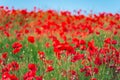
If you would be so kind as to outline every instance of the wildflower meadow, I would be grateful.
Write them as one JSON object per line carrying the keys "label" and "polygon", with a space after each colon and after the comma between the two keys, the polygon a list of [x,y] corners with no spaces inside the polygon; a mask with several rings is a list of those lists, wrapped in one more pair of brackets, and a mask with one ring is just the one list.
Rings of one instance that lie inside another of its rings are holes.
{"label": "wildflower meadow", "polygon": [[120,14],[118,13],[112,14],[114,13],[107,13],[105,12],[97,14],[92,13],[87,15],[81,14],[81,11],[76,11],[76,14],[72,14],[71,12],[67,11],[62,11],[58,12],[54,10],[47,10],[45,11],[40,9],[38,10],[35,9],[31,11],[28,11],[25,9],[20,10],[16,9],[10,9],[4,6],[0,6],[0,80],[120,80]]}

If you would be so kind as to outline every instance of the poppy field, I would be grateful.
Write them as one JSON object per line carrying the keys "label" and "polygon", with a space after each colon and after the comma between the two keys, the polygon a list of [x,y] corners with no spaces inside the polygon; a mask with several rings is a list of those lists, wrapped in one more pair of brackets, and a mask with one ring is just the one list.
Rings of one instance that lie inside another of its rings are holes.
{"label": "poppy field", "polygon": [[48,10],[46,11],[34,8],[34,10],[30,11],[24,10],[26,9],[21,10],[9,9],[8,7],[0,6],[0,80],[120,80],[120,14],[118,13],[112,14],[114,13],[107,13],[105,12],[97,14],[92,13],[87,15],[81,14],[81,10],[76,12],[76,14],[73,14],[68,11],[62,11],[58,12],[54,10]]}

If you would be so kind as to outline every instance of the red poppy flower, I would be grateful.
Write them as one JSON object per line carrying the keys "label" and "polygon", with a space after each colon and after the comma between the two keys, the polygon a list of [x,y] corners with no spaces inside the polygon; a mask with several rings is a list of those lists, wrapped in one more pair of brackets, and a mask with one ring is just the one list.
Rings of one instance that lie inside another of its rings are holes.
{"label": "red poppy flower", "polygon": [[13,50],[13,54],[18,54],[16,53],[20,52],[20,48],[17,48]]}
{"label": "red poppy flower", "polygon": [[89,80],[98,80],[96,78],[92,78]]}
{"label": "red poppy flower", "polygon": [[112,44],[115,44],[113,45],[117,44],[117,41],[116,40],[112,40]]}
{"label": "red poppy flower", "polygon": [[107,38],[103,41],[106,43],[110,44],[111,42],[111,38]]}
{"label": "red poppy flower", "polygon": [[99,58],[101,57],[96,57],[94,63],[97,65],[101,65],[102,63],[101,59]]}
{"label": "red poppy flower", "polygon": [[80,48],[80,50],[86,50],[87,49],[85,45],[82,45]]}
{"label": "red poppy flower", "polygon": [[34,43],[35,41],[34,36],[30,36],[29,35],[28,40],[30,43]]}
{"label": "red poppy flower", "polygon": [[70,70],[69,72],[73,75],[77,75],[77,72],[74,70]]}
{"label": "red poppy flower", "polygon": [[35,79],[38,80],[43,80],[43,76],[36,76]]}
{"label": "red poppy flower", "polygon": [[5,36],[10,37],[10,33],[6,31],[4,33]]}
{"label": "red poppy flower", "polygon": [[25,33],[28,34],[29,32],[29,30],[25,29]]}
{"label": "red poppy flower", "polygon": [[98,74],[99,71],[98,68],[94,68],[93,70],[95,74]]}
{"label": "red poppy flower", "polygon": [[99,35],[100,35],[100,32],[97,31],[96,34]]}
{"label": "red poppy flower", "polygon": [[41,30],[38,28],[36,28],[35,31],[37,34],[41,34]]}
{"label": "red poppy flower", "polygon": [[42,60],[45,58],[45,53],[41,51],[38,51],[39,58]]}
{"label": "red poppy flower", "polygon": [[3,62],[0,58],[0,66]]}
{"label": "red poppy flower", "polygon": [[22,48],[22,44],[19,42],[15,42],[12,44],[12,48],[15,48],[13,49],[17,48],[21,49]]}
{"label": "red poppy flower", "polygon": [[19,64],[17,62],[13,61],[12,63],[11,61],[11,65],[10,63],[12,70],[18,70],[19,68]]}
{"label": "red poppy flower", "polygon": [[17,80],[19,79],[15,76],[17,75],[12,74],[11,76],[10,74],[10,80]]}
{"label": "red poppy flower", "polygon": [[4,72],[2,75],[2,80],[10,80],[10,74],[8,72]]}
{"label": "red poppy flower", "polygon": [[75,54],[71,61],[71,62],[75,62],[79,60],[84,58],[84,54],[80,54],[78,53],[76,54]]}
{"label": "red poppy flower", "polygon": [[22,44],[18,42],[14,42],[12,45],[12,48],[15,48],[13,50],[13,54],[18,54],[16,53],[20,52],[21,48],[22,48]]}
{"label": "red poppy flower", "polygon": [[6,59],[8,54],[9,53],[5,52],[2,54],[2,58],[5,59]]}
{"label": "red poppy flower", "polygon": [[45,46],[47,48],[51,47],[50,46],[50,43],[46,43]]}
{"label": "red poppy flower", "polygon": [[36,72],[37,70],[37,68],[35,64],[28,64],[28,68],[32,71]]}
{"label": "red poppy flower", "polygon": [[116,31],[114,31],[114,35],[117,35],[118,32]]}
{"label": "red poppy flower", "polygon": [[24,75],[23,79],[26,80],[33,80],[35,77],[36,73],[32,71],[30,71],[25,74]]}
{"label": "red poppy flower", "polygon": [[54,70],[55,69],[51,66],[48,66],[46,72],[50,72]]}

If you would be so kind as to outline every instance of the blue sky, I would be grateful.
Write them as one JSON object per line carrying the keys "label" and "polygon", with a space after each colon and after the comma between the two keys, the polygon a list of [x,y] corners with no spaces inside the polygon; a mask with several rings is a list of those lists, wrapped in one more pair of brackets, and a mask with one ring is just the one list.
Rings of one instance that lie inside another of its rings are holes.
{"label": "blue sky", "polygon": [[60,11],[61,10],[68,10],[70,11],[82,9],[82,10],[86,10],[88,12],[91,10],[93,10],[94,13],[103,12],[110,12],[114,13],[119,12],[120,14],[120,0],[0,0],[0,5],[2,5],[7,6],[11,8],[13,5],[15,9],[25,9],[25,8],[29,10],[32,10],[35,5],[36,7],[44,10],[48,9],[52,9]]}

